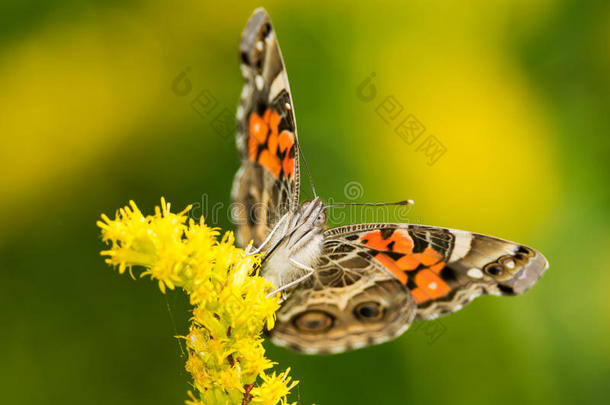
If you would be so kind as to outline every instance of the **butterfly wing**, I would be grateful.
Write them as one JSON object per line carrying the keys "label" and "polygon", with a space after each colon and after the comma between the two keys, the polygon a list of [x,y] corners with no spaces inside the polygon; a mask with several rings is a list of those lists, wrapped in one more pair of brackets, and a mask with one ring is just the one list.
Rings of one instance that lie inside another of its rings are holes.
{"label": "butterfly wing", "polygon": [[237,145],[241,161],[241,166],[234,179],[232,194],[234,204],[232,213],[236,223],[238,242],[243,246],[253,239],[256,246],[261,243],[274,223],[285,213],[296,208],[299,200],[299,166],[297,137],[292,100],[282,57],[275,33],[268,16],[263,9],[256,9],[243,32],[240,46],[242,71],[245,81],[237,113]]}
{"label": "butterfly wing", "polygon": [[[336,352],[391,339],[406,330],[413,319],[427,320],[456,311],[471,302],[475,297],[486,294],[515,295],[527,291],[542,275],[548,267],[546,259],[538,252],[528,247],[489,236],[451,229],[418,225],[396,224],[361,224],[330,229],[325,232],[324,252],[316,269],[316,274],[310,282],[297,288],[278,313],[278,325],[272,332],[275,341],[305,352]],[[376,314],[374,322],[365,315]],[[354,297],[360,297],[353,303],[349,301]]]}
{"label": "butterfly wing", "polygon": [[278,312],[276,326],[270,331],[271,339],[275,344],[310,354],[325,354],[342,352],[384,342],[399,336],[409,327],[416,314],[417,307],[407,288],[384,271],[379,269],[373,262],[354,256],[346,260],[359,267],[349,269],[337,266],[331,259],[324,255],[324,265],[318,268],[312,280],[302,284],[291,293]]}

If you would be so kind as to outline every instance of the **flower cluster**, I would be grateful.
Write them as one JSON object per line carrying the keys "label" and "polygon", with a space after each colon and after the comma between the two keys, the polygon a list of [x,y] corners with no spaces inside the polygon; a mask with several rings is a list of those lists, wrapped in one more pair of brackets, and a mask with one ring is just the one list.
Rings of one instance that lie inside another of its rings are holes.
{"label": "flower cluster", "polygon": [[176,214],[170,212],[170,204],[161,199],[161,207],[156,207],[154,215],[145,217],[134,202],[118,211],[114,220],[105,215],[96,223],[101,229],[103,241],[110,244],[110,249],[101,252],[108,264],[117,267],[122,275],[127,269],[133,277],[133,266],[143,268],[140,276],[148,276],[157,281],[161,292],[178,287],[186,291],[194,308],[189,333],[184,337],[188,351],[186,369],[191,373],[196,393],[189,392],[190,400],[186,402],[191,405],[228,404],[285,404],[287,395],[297,383],[288,376],[289,369],[279,374],[267,372],[275,364],[266,358],[261,336],[264,326],[270,329],[274,326],[275,313],[279,306],[279,294],[268,296],[274,287],[258,274],[260,256],[235,247],[233,234],[228,232],[218,241],[219,231],[204,224],[203,219],[198,223],[186,216],[190,206]]}

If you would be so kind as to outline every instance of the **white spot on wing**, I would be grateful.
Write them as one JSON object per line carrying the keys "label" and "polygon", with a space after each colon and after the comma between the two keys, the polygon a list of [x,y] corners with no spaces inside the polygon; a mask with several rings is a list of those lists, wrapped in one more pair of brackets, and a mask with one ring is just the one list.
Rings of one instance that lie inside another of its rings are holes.
{"label": "white spot on wing", "polygon": [[506,267],[510,269],[514,269],[515,267],[515,262],[513,260],[509,260],[504,263],[504,264]]}
{"label": "white spot on wing", "polygon": [[256,87],[259,91],[263,91],[262,90],[264,86],[264,80],[262,76],[261,75],[257,75],[255,78],[255,81]]}
{"label": "white spot on wing", "polygon": [[342,346],[332,346],[334,347],[330,347],[329,350],[330,353],[338,353],[342,352],[346,350],[346,347]]}
{"label": "white spot on wing", "polygon": [[390,338],[392,337],[385,336],[381,336],[376,338],[372,341],[376,344],[379,344],[384,343],[392,339]]}
{"label": "white spot on wing", "polygon": [[483,274],[481,270],[477,268],[472,268],[467,271],[467,275],[472,278],[479,279],[483,278]]}
{"label": "white spot on wing", "polygon": [[260,51],[262,51],[264,46],[263,41],[257,41],[256,45],[255,45],[257,50]]}
{"label": "white spot on wing", "polygon": [[453,262],[462,258],[468,253],[471,247],[472,237],[473,237],[471,233],[464,231],[458,231],[454,230],[451,231],[455,238],[454,245],[451,255],[449,259],[449,263]]}
{"label": "white spot on wing", "polygon": [[248,86],[246,83],[243,88],[240,97],[241,100],[245,100],[248,96],[250,91],[250,86]]}
{"label": "white spot on wing", "polygon": [[269,99],[270,101],[274,100],[277,95],[286,87],[285,84],[284,78],[285,72],[280,72],[282,73],[278,74],[271,84],[269,92]]}
{"label": "white spot on wing", "polygon": [[237,109],[237,119],[241,120],[243,118],[244,114],[244,110],[242,106],[240,104]]}
{"label": "white spot on wing", "polygon": [[319,353],[319,350],[315,348],[309,347],[304,347],[300,349],[307,354],[315,354]]}
{"label": "white spot on wing", "polygon": [[409,328],[410,324],[404,324],[404,325],[400,327],[396,333],[396,336],[398,336],[402,334]]}
{"label": "white spot on wing", "polygon": [[277,338],[278,337],[273,337],[272,340],[276,345],[281,346],[286,346],[287,342],[283,339]]}

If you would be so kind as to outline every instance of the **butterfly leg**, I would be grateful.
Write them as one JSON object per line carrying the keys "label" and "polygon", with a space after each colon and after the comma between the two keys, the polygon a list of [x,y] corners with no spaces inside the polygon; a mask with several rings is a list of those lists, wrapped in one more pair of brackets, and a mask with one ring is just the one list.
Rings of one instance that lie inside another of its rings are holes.
{"label": "butterfly leg", "polygon": [[312,268],[301,263],[297,261],[290,257],[289,261],[296,267],[303,270],[307,271],[307,273],[300,277],[278,288],[267,295],[267,297],[273,296],[278,293],[293,287],[297,285],[306,280],[314,274],[315,270]]}
{"label": "butterfly leg", "polygon": [[263,248],[267,245],[284,220],[287,216],[283,216],[277,223],[269,233],[265,239],[261,244],[261,245],[256,248],[251,252],[248,252],[248,255],[257,254],[261,252]]}

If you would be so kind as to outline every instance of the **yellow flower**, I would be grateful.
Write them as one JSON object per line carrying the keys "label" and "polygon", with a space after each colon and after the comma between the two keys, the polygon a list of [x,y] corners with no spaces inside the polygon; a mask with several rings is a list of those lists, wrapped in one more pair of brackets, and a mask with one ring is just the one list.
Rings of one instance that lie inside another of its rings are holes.
{"label": "yellow flower", "polygon": [[262,374],[263,384],[259,387],[257,387],[252,390],[253,400],[252,399],[253,404],[260,404],[267,405],[276,404],[279,402],[282,404],[286,404],[286,397],[292,388],[299,383],[296,381],[290,383],[291,378],[288,375],[290,368],[288,368],[285,372],[278,375],[275,372],[271,375]]}
{"label": "yellow flower", "polygon": [[251,384],[255,381],[257,376],[267,369],[271,368],[275,363],[265,357],[264,349],[260,343],[261,339],[254,339],[257,341],[252,341],[252,338],[245,338],[237,341],[234,346],[236,350],[240,355],[238,360],[241,367],[241,370],[245,378],[249,377],[252,379]]}
{"label": "yellow flower", "polygon": [[191,373],[196,393],[188,391],[187,405],[246,403],[267,404],[286,403],[286,396],[298,382],[290,382],[287,369],[284,373],[268,375],[264,372],[275,364],[266,358],[261,336],[264,327],[272,329],[275,319],[275,313],[279,308],[279,295],[269,296],[274,287],[257,273],[261,256],[247,253],[234,245],[234,235],[228,231],[218,242],[219,230],[205,226],[203,219],[198,223],[186,216],[190,206],[177,214],[171,213],[169,204],[162,198],[160,207],[156,207],[154,215],[144,216],[132,200],[127,206],[118,210],[114,220],[103,214],[97,225],[101,228],[103,241],[110,245],[109,249],[101,252],[107,263],[117,268],[121,274],[128,270],[133,277],[133,267],[142,267],[141,276],[149,276],[157,282],[162,292],[179,286],[187,293],[194,308],[188,336],[178,337],[185,340],[188,353],[185,369]]}

